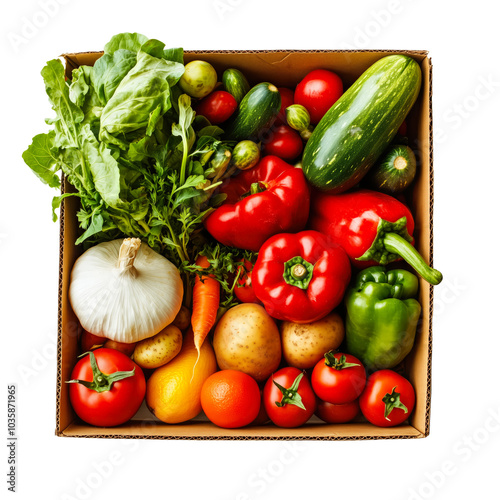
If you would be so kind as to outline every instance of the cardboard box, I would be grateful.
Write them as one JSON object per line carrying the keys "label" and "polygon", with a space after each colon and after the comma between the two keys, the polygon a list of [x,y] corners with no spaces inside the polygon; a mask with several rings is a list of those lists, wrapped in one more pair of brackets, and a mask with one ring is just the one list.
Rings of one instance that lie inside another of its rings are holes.
{"label": "cardboard box", "polygon": [[[157,420],[143,407],[132,421],[116,428],[96,428],[81,422],[76,416],[70,404],[67,383],[78,354],[78,322],[69,304],[68,291],[71,268],[81,250],[74,245],[78,230],[76,215],[78,207],[74,197],[64,199],[60,217],[60,263],[58,325],[57,418],[56,432],[57,436],[84,437],[177,439],[265,439],[350,440],[416,438],[426,437],[429,433],[430,419],[432,335],[431,329],[432,311],[432,287],[420,279],[419,301],[422,305],[422,318],[413,349],[405,361],[405,371],[416,391],[416,405],[408,424],[390,428],[380,428],[364,422],[331,425],[316,421],[296,429],[283,429],[272,425],[231,430],[222,429],[202,419],[175,425],[165,424]],[[432,130],[432,65],[426,51],[334,51],[199,51],[185,53],[185,62],[195,59],[210,61],[220,76],[225,68],[236,67],[244,71],[252,85],[261,81],[272,81],[275,85],[293,87],[311,70],[318,68],[331,69],[340,75],[346,89],[366,69],[377,60],[392,53],[401,53],[413,57],[421,66],[423,79],[419,97],[407,120],[410,144],[416,152],[419,163],[419,172],[408,200],[417,223],[414,234],[417,248],[425,260],[432,265],[432,219],[433,197]],[[99,52],[64,54],[67,74],[80,65],[91,65],[101,56]],[[70,189],[67,183],[62,189]]]}

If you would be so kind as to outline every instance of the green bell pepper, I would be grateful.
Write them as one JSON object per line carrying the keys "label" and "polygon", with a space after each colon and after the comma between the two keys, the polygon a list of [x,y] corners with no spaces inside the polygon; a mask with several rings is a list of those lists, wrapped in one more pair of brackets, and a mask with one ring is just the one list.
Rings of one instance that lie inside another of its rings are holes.
{"label": "green bell pepper", "polygon": [[347,351],[362,361],[367,369],[372,370],[391,368],[400,363],[411,350],[414,342],[417,326],[421,311],[421,306],[415,298],[418,290],[418,278],[410,272],[401,269],[386,271],[384,267],[374,266],[360,271],[346,293],[345,299],[346,311],[346,337]]}

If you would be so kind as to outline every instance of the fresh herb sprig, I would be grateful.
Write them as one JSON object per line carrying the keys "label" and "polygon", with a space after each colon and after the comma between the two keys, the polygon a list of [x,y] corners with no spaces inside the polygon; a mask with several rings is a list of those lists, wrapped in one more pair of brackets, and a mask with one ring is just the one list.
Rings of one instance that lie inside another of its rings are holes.
{"label": "fresh herb sprig", "polygon": [[220,308],[227,309],[236,303],[234,291],[238,284],[238,279],[246,272],[245,267],[246,260],[254,264],[258,253],[225,246],[219,243],[208,242],[199,250],[199,254],[206,256],[210,266],[206,268],[186,262],[181,266],[181,270],[192,276],[199,276],[203,281],[203,277],[210,276],[214,277],[221,285],[222,292]]}

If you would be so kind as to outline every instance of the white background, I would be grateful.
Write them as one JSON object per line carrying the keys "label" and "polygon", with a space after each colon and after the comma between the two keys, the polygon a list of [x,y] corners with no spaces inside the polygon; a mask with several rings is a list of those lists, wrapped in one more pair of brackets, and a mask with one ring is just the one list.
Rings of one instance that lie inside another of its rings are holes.
{"label": "white background", "polygon": [[[491,9],[492,1],[461,2],[422,0],[388,0],[344,2],[245,0],[193,1],[187,2],[147,1],[46,0],[46,15],[42,0],[9,3],[9,15],[1,15],[1,164],[0,224],[2,369],[1,408],[6,408],[8,382],[18,385],[18,499],[36,498],[43,494],[55,499],[88,498],[161,498],[223,500],[330,497],[396,500],[431,498],[498,497],[500,426],[498,291],[498,168],[500,77],[497,17]],[[185,49],[323,49],[344,48],[429,49],[434,65],[435,191],[435,266],[443,272],[445,280],[435,291],[431,436],[421,440],[362,442],[236,442],[134,441],[55,438],[55,350],[57,317],[58,225],[51,221],[51,199],[55,192],[40,183],[20,158],[35,134],[45,131],[44,118],[52,115],[39,72],[45,63],[63,52],[100,50],[113,34],[133,30]],[[0,454],[2,491],[6,491],[7,448]]]}

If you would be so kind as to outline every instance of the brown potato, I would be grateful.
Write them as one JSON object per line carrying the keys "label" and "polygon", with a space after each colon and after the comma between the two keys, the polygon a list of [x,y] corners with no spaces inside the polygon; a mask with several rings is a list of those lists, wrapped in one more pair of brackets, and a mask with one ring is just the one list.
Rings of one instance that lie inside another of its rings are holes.
{"label": "brown potato", "polygon": [[266,380],[278,367],[281,359],[281,345],[278,326],[261,305],[250,303],[238,305],[230,309],[222,316],[215,329],[213,343],[218,365],[222,369],[232,369],[242,371],[250,375],[258,381]]}
{"label": "brown potato", "polygon": [[190,325],[191,321],[191,312],[187,307],[183,305],[179,311],[172,324],[177,327],[181,330],[183,331],[187,329]]}
{"label": "brown potato", "polygon": [[326,352],[338,348],[343,341],[345,333],[343,321],[339,314],[333,312],[320,320],[306,324],[299,324],[286,321],[282,322],[280,328],[283,351],[283,355],[288,365],[302,369],[312,368],[323,356]]}
{"label": "brown potato", "polygon": [[153,369],[164,365],[170,361],[180,352],[182,345],[182,333],[179,328],[171,324],[154,336],[138,342],[134,350],[133,359],[141,368]]}

